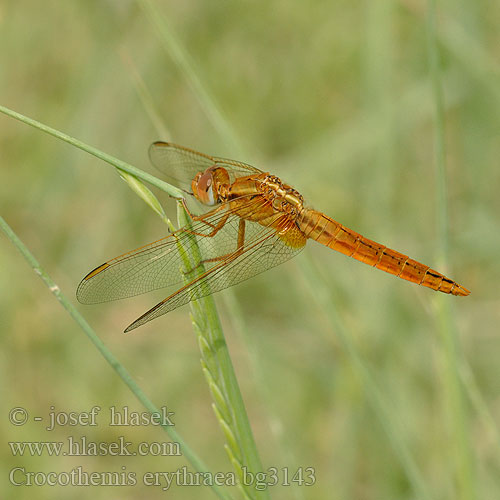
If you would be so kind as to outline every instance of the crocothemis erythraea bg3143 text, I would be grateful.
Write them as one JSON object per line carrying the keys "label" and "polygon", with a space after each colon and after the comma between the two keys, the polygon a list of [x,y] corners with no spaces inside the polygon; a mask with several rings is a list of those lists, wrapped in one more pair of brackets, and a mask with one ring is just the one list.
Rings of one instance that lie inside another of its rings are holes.
{"label": "crocothemis erythraea bg3143 text", "polygon": [[313,239],[326,246],[403,279],[441,292],[466,297],[470,292],[459,284],[427,266],[358,234],[320,212],[306,206],[301,195],[277,177],[242,162],[209,156],[172,143],[156,142],[150,148],[150,160],[171,182],[192,195],[210,210],[202,215],[194,215],[188,212],[192,219],[191,227],[183,227],[166,237],[106,262],[89,273],[81,282],[77,291],[78,301],[87,304],[99,303],[133,296],[172,285],[184,283],[191,270],[182,269],[186,257],[197,244],[202,259],[203,271],[133,322],[125,331],[132,330],[191,301],[233,285],[284,262],[298,253],[305,245],[308,239]]}

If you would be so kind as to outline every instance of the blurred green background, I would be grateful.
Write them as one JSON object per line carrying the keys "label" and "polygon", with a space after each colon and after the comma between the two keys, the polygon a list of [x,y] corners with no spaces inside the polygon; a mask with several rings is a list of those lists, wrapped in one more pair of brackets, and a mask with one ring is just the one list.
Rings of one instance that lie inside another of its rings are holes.
{"label": "blurred green background", "polygon": [[[277,499],[439,499],[500,498],[500,348],[499,325],[500,171],[500,2],[440,1],[437,31],[445,96],[449,242],[447,264],[440,259],[437,217],[434,130],[426,27],[427,3],[420,0],[269,2],[153,1],[194,68],[190,81],[141,5],[131,0],[71,1],[4,0],[0,5],[0,103],[65,132],[156,175],[146,155],[150,142],[162,138],[137,89],[142,80],[173,141],[207,153],[239,159],[276,174],[297,188],[314,207],[359,232],[442,271],[473,291],[469,298],[448,297],[404,282],[311,242],[299,257],[216,297],[231,354],[264,467],[315,467],[315,486],[273,487],[270,496]],[[19,405],[34,415],[46,416],[52,404],[59,411],[89,411],[94,405],[143,409],[3,235],[0,247],[0,360],[2,403],[2,498],[164,498],[161,487],[12,487],[6,475],[15,466],[31,471],[122,471],[173,471],[188,463],[181,457],[13,457],[6,441],[64,441],[69,435],[110,442],[121,435],[131,442],[168,440],[157,427],[109,428],[60,428],[48,433],[39,422],[16,428],[7,421],[8,410]],[[107,165],[77,149],[2,115],[0,119],[0,212],[70,299],[81,278],[101,262],[165,235],[165,226]],[[164,296],[162,291],[123,301],[79,309],[156,405],[175,411],[176,428],[214,471],[231,471],[200,364],[187,306],[183,307],[129,335],[122,335],[123,328]],[[215,498],[208,488],[177,487],[168,492],[179,499]],[[445,329],[456,335],[458,348],[450,364]],[[244,326],[239,328],[229,297],[239,302]],[[454,391],[453,363],[458,365],[463,392]],[[452,302],[451,320],[443,322],[441,312],[446,301]],[[175,204],[160,193],[170,216],[175,219]]]}

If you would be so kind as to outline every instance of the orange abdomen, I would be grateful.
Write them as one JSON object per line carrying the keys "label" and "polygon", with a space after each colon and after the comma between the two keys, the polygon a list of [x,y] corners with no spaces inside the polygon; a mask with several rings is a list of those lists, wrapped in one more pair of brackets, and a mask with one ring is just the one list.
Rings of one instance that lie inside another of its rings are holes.
{"label": "orange abdomen", "polygon": [[306,237],[313,239],[324,245],[377,268],[401,278],[433,289],[441,292],[461,296],[469,295],[470,291],[440,273],[421,263],[409,258],[408,256],[395,251],[366,238],[319,212],[311,209],[304,209],[298,221],[299,227]]}

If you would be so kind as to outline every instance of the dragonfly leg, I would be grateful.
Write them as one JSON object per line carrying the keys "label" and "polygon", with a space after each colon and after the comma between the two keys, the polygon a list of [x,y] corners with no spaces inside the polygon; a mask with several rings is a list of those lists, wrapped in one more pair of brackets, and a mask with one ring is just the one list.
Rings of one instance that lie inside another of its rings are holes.
{"label": "dragonfly leg", "polygon": [[183,198],[180,200],[182,204],[184,209],[188,215],[192,220],[198,220],[204,215],[200,216],[197,216],[190,211],[189,209],[185,198]]}
{"label": "dragonfly leg", "polygon": [[219,256],[214,258],[206,259],[200,262],[200,265],[205,263],[212,262],[217,262],[235,258],[241,254],[244,250],[245,230],[245,220],[240,218],[238,231],[237,246],[235,251]]}
{"label": "dragonfly leg", "polygon": [[[189,229],[184,229],[191,234],[200,236],[205,237],[214,237],[226,223],[228,219],[230,214],[228,212],[216,225],[210,224],[202,219],[203,216],[198,217],[198,221],[202,221],[214,228],[210,234],[205,234],[193,231]],[[233,255],[235,252],[226,255],[211,259],[205,259],[201,261],[195,266],[188,270],[182,271],[185,275],[189,274],[200,267],[205,263],[210,262],[216,262]],[[239,225],[238,236],[238,247],[243,246],[244,238],[244,219],[240,219]],[[212,215],[214,212],[211,212]]]}
{"label": "dragonfly leg", "polygon": [[188,215],[192,220],[201,222],[212,228],[212,232],[208,234],[198,232],[188,229],[184,229],[191,234],[204,237],[211,237],[215,236],[220,229],[225,225],[229,216],[229,213],[227,214],[215,225],[205,220],[206,217],[211,216],[227,207],[223,205],[220,206],[208,213],[198,216],[191,213],[188,208],[185,199],[182,199],[182,204]]}
{"label": "dragonfly leg", "polygon": [[245,220],[240,218],[238,231],[237,246],[235,251],[209,259],[205,259],[199,262],[196,266],[192,268],[187,271],[183,271],[183,274],[187,275],[197,269],[201,266],[207,263],[216,262],[221,262],[227,260],[231,260],[237,257],[242,253],[244,249],[245,231]]}

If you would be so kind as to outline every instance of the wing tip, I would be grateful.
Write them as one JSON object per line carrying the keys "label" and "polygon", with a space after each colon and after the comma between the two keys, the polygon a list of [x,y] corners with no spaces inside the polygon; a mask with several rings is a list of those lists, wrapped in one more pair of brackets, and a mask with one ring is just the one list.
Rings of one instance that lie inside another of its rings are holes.
{"label": "wing tip", "polygon": [[123,332],[124,334],[128,334],[133,330],[137,328],[137,326],[134,326],[135,321],[134,323],[133,321]]}

